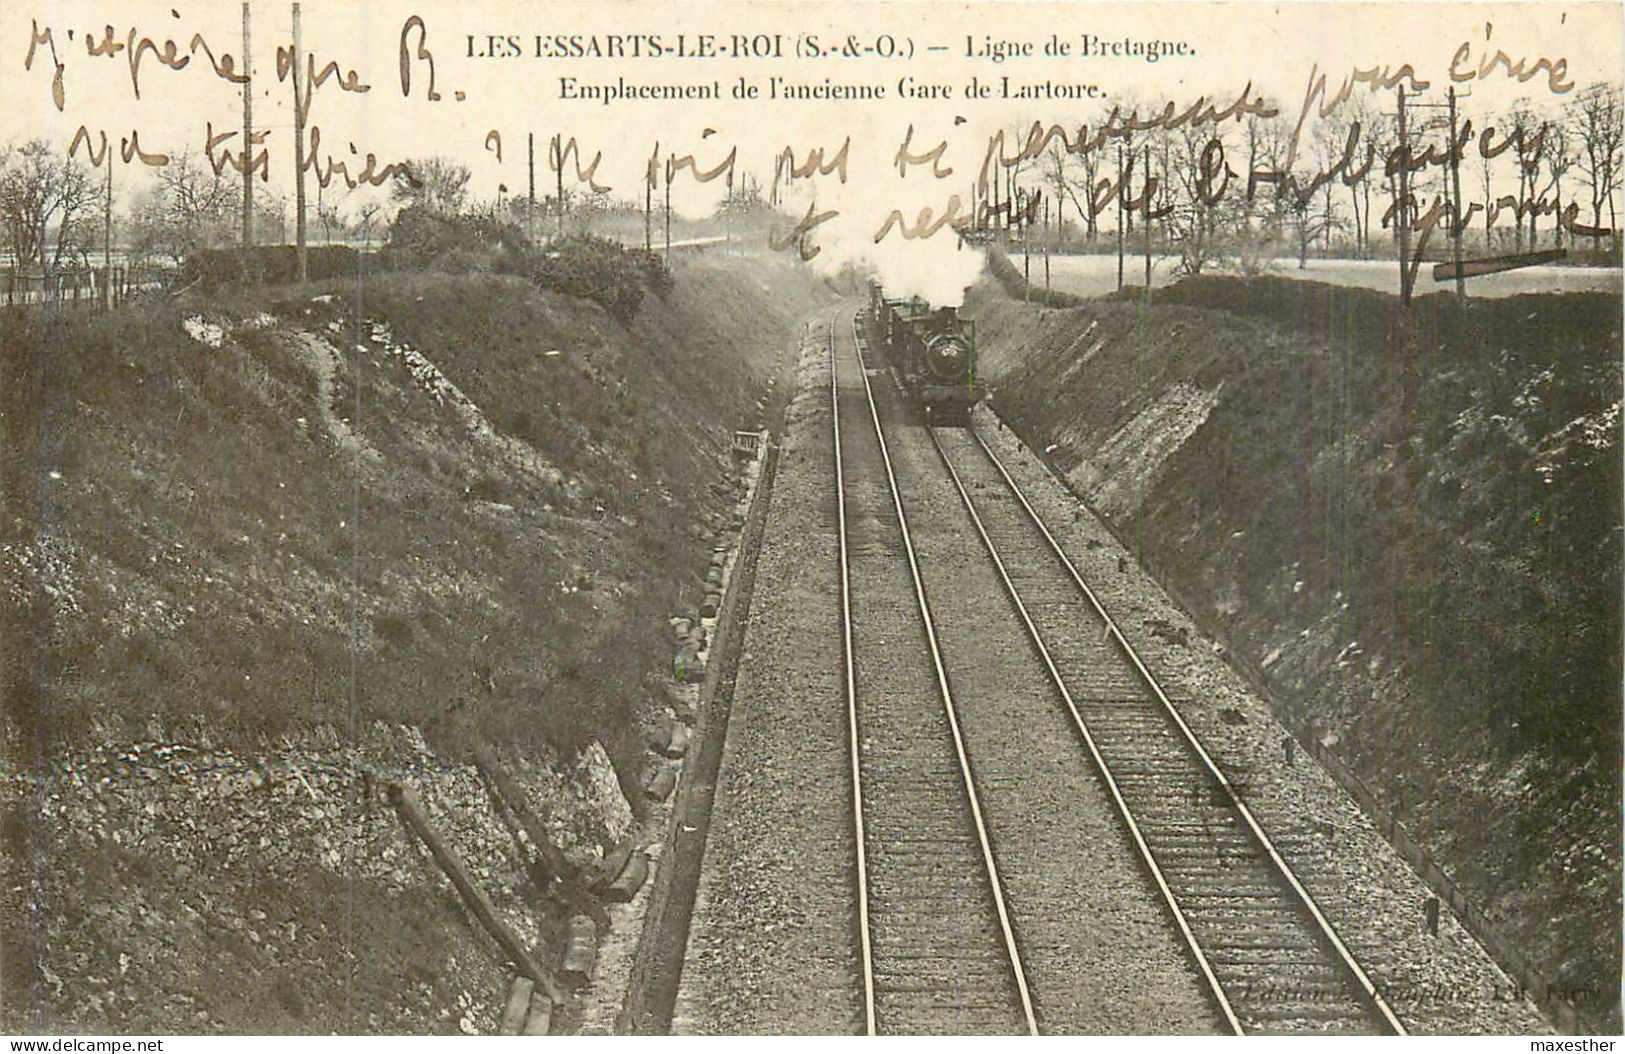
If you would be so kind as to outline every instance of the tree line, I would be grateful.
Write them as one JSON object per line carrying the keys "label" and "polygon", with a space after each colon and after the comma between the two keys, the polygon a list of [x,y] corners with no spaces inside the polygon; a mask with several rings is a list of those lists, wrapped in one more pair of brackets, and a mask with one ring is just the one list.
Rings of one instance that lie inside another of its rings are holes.
{"label": "tree line", "polygon": [[[1178,271],[1194,274],[1222,260],[1246,267],[1257,258],[1292,253],[1303,265],[1310,255],[1369,257],[1392,252],[1400,167],[1384,159],[1420,157],[1430,145],[1448,157],[1451,133],[1442,106],[1415,106],[1400,148],[1397,107],[1382,95],[1355,96],[1299,138],[1291,121],[1280,116],[1124,134],[1098,149],[1072,151],[1060,145],[999,172],[994,193],[1013,203],[1012,213],[1031,215],[1021,204],[1041,191],[1058,207],[1038,236],[1059,247],[1099,248],[1106,233],[1130,235],[1146,214],[1154,215],[1159,251],[1178,256]],[[1584,89],[1560,112],[1543,113],[1523,99],[1501,114],[1458,114],[1462,138],[1470,120],[1474,140],[1489,126],[1503,149],[1461,149],[1456,173],[1462,202],[1456,203],[1449,164],[1405,164],[1411,223],[1435,201],[1463,230],[1463,244],[1494,253],[1566,246],[1561,211],[1573,203],[1591,227],[1612,233],[1589,238],[1592,254],[1619,258],[1617,199],[1625,172],[1625,124],[1619,87],[1601,82]],[[1150,187],[1150,200],[1123,211],[1116,208],[1118,194],[1098,193],[1109,183],[1131,202]],[[1212,186],[1218,165],[1235,173],[1228,194],[1213,195]],[[1349,153],[1376,163],[1348,165]],[[1316,184],[1316,174],[1337,174]]]}

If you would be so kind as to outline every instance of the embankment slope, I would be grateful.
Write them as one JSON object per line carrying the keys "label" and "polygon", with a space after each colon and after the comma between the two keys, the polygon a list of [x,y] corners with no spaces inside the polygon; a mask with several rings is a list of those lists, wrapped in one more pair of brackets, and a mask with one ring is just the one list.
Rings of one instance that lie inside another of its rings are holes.
{"label": "embankment slope", "polygon": [[632,780],[670,662],[668,615],[697,603],[709,552],[700,537],[727,473],[729,433],[760,422],[757,401],[781,370],[803,317],[833,295],[781,259],[712,255],[674,261],[675,289],[665,301],[651,294],[628,325],[589,303],[496,275],[405,274],[141,302],[109,315],[14,312],[1,316],[0,649],[5,679],[4,1027],[7,1031],[188,1032],[487,1030],[507,972],[501,957],[382,802],[382,781],[406,779],[521,933],[545,941],[546,912],[529,901],[523,864],[467,761],[467,746],[484,738],[508,756],[565,847],[591,857],[627,825],[610,764]]}

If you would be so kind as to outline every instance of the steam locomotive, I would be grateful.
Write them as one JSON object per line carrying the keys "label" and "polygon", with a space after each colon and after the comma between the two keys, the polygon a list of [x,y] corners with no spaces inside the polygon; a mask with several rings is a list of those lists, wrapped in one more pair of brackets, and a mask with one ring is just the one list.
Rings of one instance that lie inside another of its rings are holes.
{"label": "steam locomotive", "polygon": [[881,350],[912,404],[922,412],[927,422],[965,421],[980,395],[975,382],[975,353],[974,322],[961,318],[956,307],[933,308],[921,298],[887,299],[879,282],[871,282],[868,321],[870,346]]}

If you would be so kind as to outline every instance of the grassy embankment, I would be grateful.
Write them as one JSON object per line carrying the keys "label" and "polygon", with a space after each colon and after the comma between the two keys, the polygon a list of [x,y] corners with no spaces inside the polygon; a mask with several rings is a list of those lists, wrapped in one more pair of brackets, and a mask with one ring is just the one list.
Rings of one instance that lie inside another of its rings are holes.
{"label": "grassy embankment", "polygon": [[[566,747],[599,737],[616,753],[650,674],[667,661],[664,616],[697,591],[707,555],[692,534],[725,458],[726,433],[751,421],[755,400],[814,295],[801,275],[778,263],[699,258],[681,264],[669,304],[650,297],[629,328],[594,306],[505,277],[390,274],[367,281],[362,312],[429,359],[523,455],[472,432],[364,332],[357,408],[353,282],[239,293],[224,300],[149,301],[111,315],[15,313],[3,317],[5,501],[8,727],[13,743],[72,744],[94,735],[141,737],[150,723],[172,736],[203,729],[218,743],[347,720],[354,632],[358,717],[416,724],[432,734],[454,723],[511,744],[542,735]],[[200,315],[234,330],[217,348],[188,336],[182,320]],[[343,358],[301,345],[300,332],[330,338]],[[275,324],[243,324],[266,311]]]}
{"label": "grassy embankment", "polygon": [[[644,745],[638,722],[657,705],[671,661],[667,614],[697,602],[708,552],[697,534],[726,470],[728,432],[749,424],[803,317],[829,295],[782,259],[709,256],[674,261],[676,289],[619,323],[594,304],[494,275],[388,274],[368,279],[358,314],[390,326],[387,340],[358,327],[353,281],[147,301],[111,314],[0,314],[0,657],[3,661],[6,794],[0,988],[15,1031],[442,1031],[490,1011],[505,978],[502,957],[379,803],[349,784],[341,759],[353,711],[367,766],[407,778],[507,911],[539,918],[512,844],[460,760],[476,734],[515,758],[566,758],[586,740],[602,740],[624,777],[635,777]],[[440,760],[419,772],[412,730],[421,730]],[[91,775],[92,787],[57,762],[70,756]],[[411,370],[395,344],[422,355]]]}

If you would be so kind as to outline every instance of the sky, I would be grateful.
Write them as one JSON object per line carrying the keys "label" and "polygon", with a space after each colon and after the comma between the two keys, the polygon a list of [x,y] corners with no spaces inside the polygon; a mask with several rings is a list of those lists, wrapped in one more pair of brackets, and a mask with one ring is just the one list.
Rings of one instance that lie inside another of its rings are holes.
{"label": "sky", "polygon": [[[427,155],[446,155],[470,167],[476,198],[527,192],[527,135],[537,137],[538,197],[553,183],[546,146],[554,134],[576,141],[583,169],[602,153],[591,179],[617,196],[640,201],[649,157],[692,156],[694,171],[712,170],[736,149],[736,170],[766,177],[776,153],[823,148],[827,161],[850,139],[843,183],[838,172],[802,183],[795,202],[838,213],[818,230],[833,261],[863,250],[895,207],[911,225],[927,205],[938,219],[954,193],[967,200],[991,131],[1023,122],[1093,123],[1113,104],[1260,101],[1295,121],[1318,74],[1332,96],[1355,69],[1394,74],[1407,65],[1429,85],[1420,102],[1438,104],[1454,82],[1464,117],[1480,118],[1526,98],[1536,110],[1561,107],[1592,81],[1621,81],[1621,8],[1616,4],[1053,3],[985,2],[521,3],[472,0],[434,5],[376,0],[306,0],[301,9],[301,45],[319,70],[336,61],[339,72],[312,93],[309,124],[319,130],[318,168],[336,159],[353,173]],[[134,132],[147,153],[204,155],[212,129],[220,149],[237,151],[242,121],[241,88],[219,75],[196,39],[241,70],[242,10],[238,1],[9,0],[0,7],[0,142],[43,137],[65,150],[82,126],[94,146],[105,132],[115,150]],[[276,51],[292,44],[291,3],[254,1],[250,8],[255,128],[267,133],[270,186],[292,197],[294,123],[291,81],[276,78]],[[704,215],[722,194],[723,178],[704,185],[684,171],[673,181],[672,206],[681,214]],[[570,99],[624,82],[640,90],[720,89],[721,99]],[[884,89],[883,99],[774,99],[788,85],[824,86]],[[121,202],[150,178],[141,163],[118,160],[114,176]],[[1006,99],[1003,94],[1046,84],[1093,99]],[[936,161],[896,166],[897,151],[910,130],[916,157],[946,143]],[[916,254],[945,239],[905,239],[895,230],[883,249]],[[181,70],[167,69],[162,51],[169,40],[192,61]],[[365,192],[346,197],[336,183],[327,195],[352,211]],[[342,90],[351,70],[366,92]],[[91,56],[110,37],[118,51]],[[1371,101],[1391,109],[1391,89]],[[972,80],[988,97],[969,97]]]}

